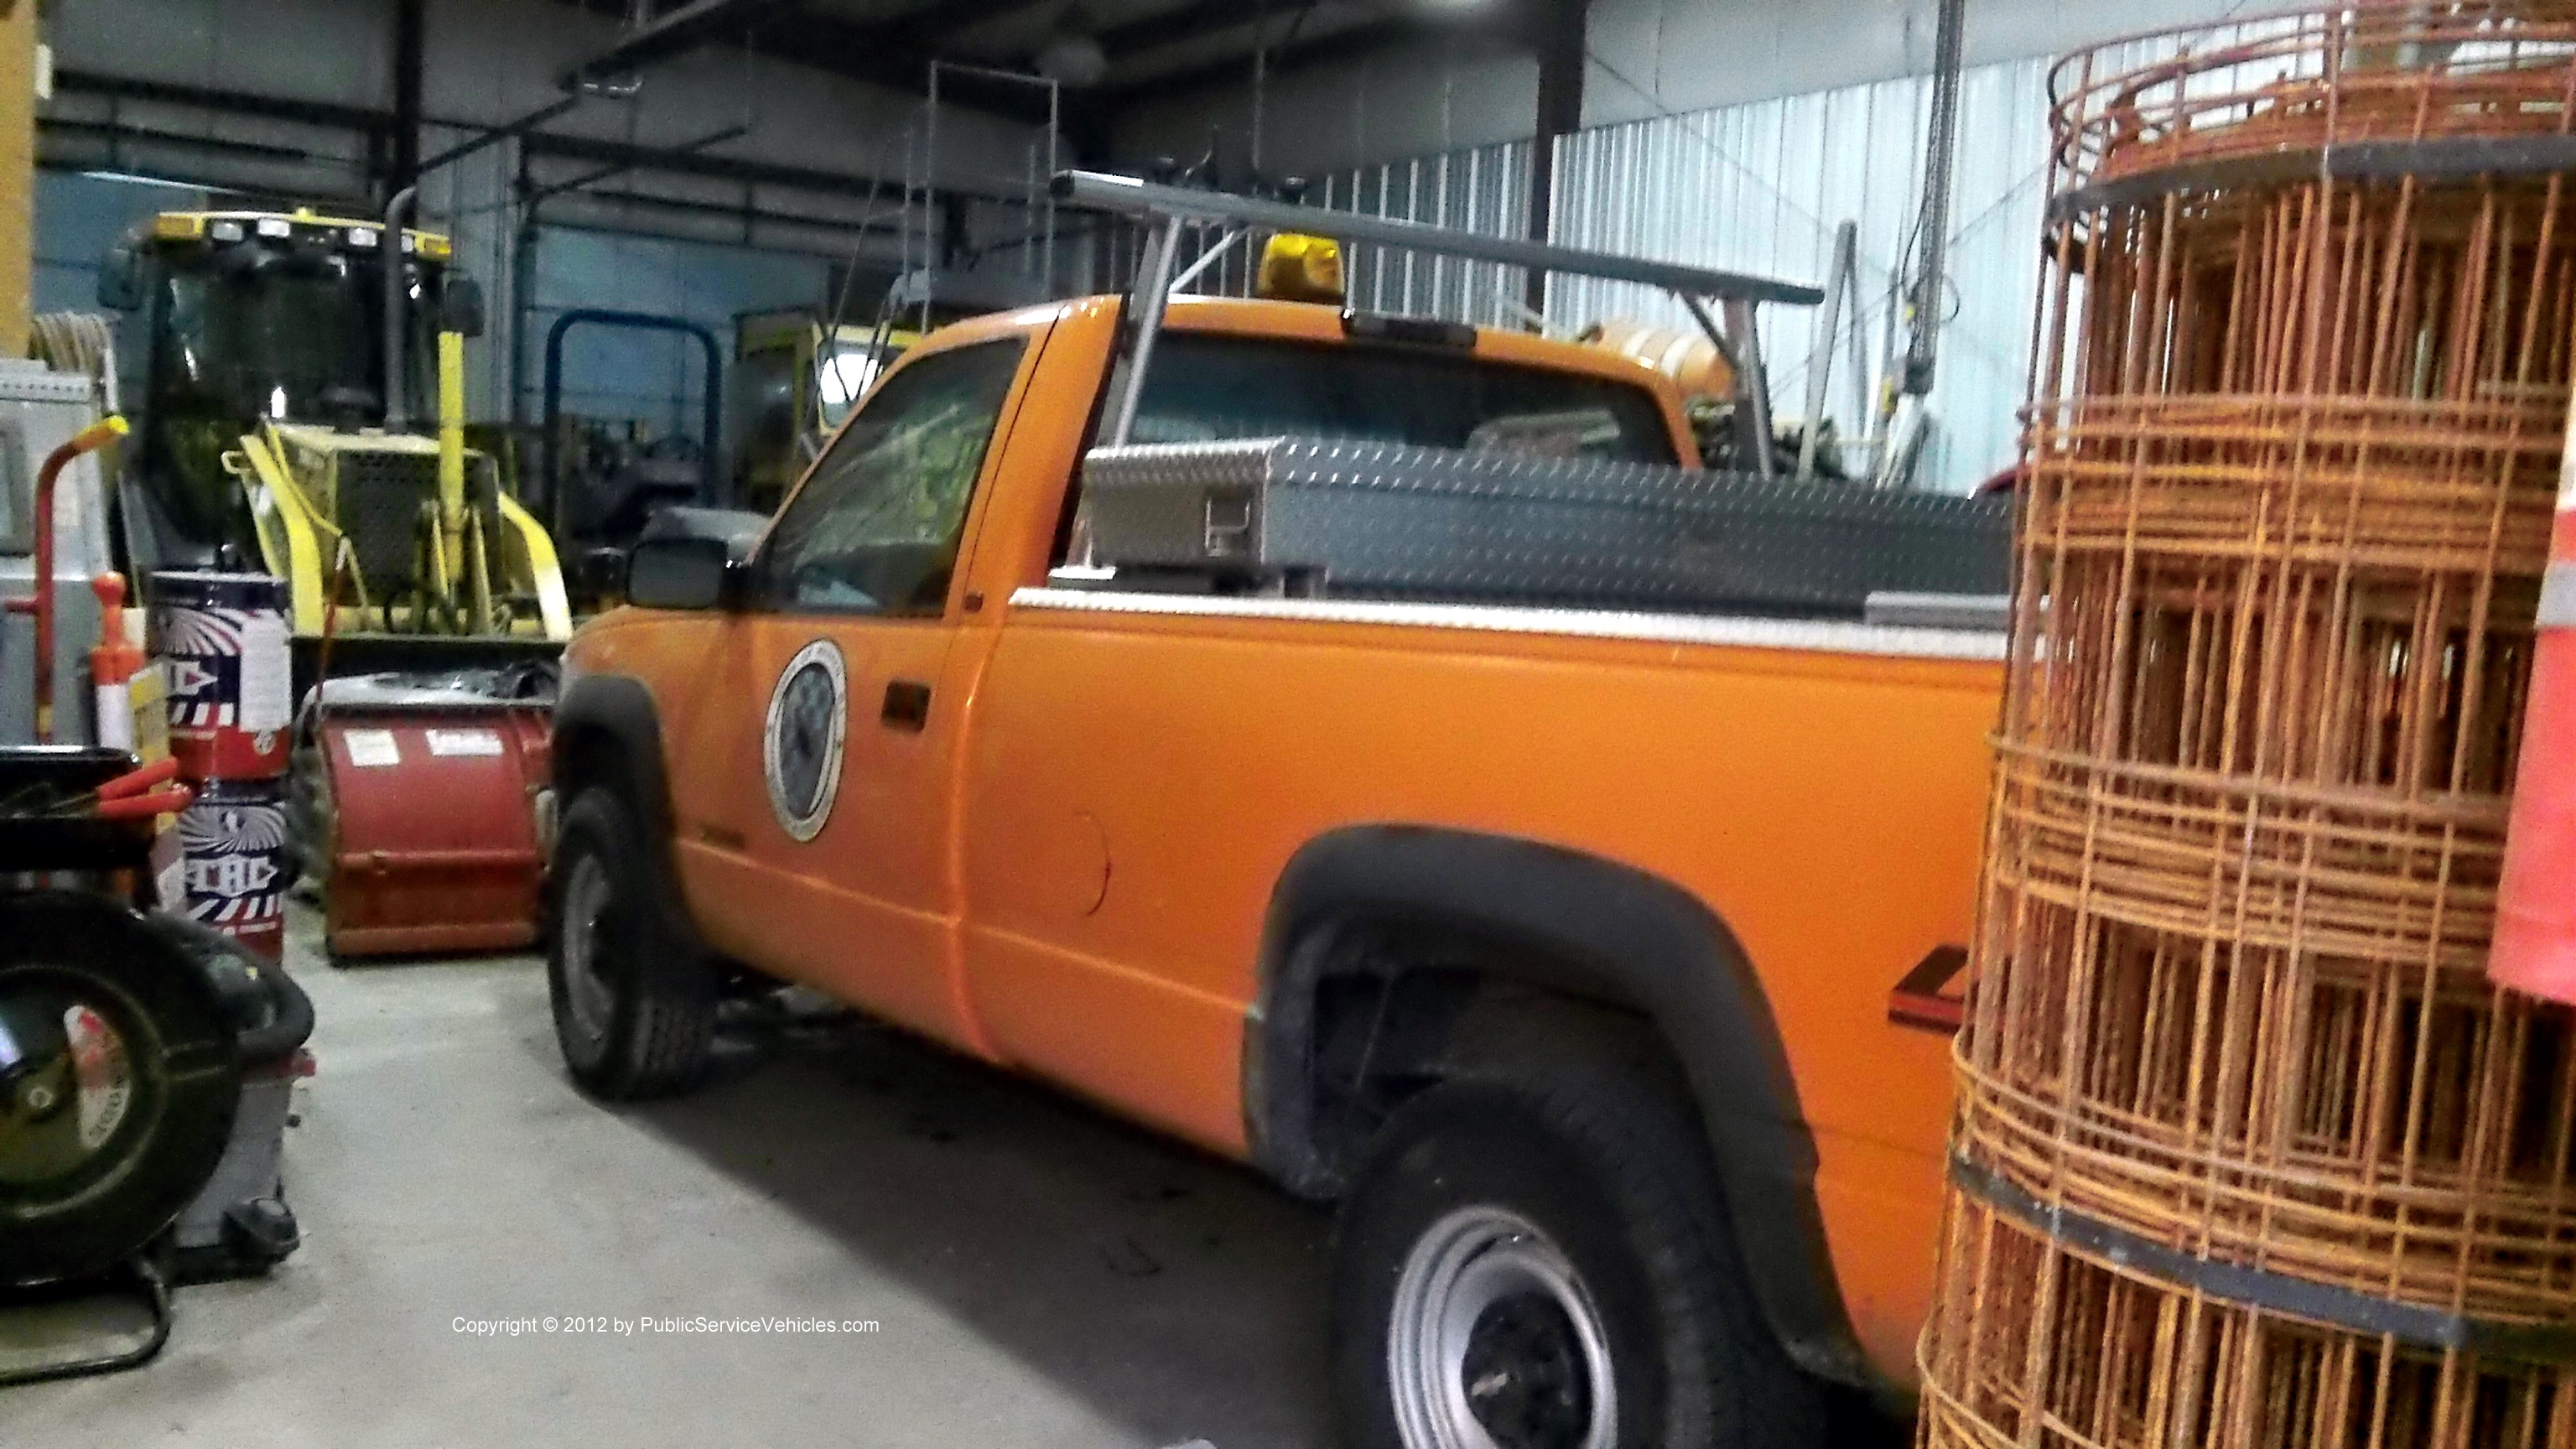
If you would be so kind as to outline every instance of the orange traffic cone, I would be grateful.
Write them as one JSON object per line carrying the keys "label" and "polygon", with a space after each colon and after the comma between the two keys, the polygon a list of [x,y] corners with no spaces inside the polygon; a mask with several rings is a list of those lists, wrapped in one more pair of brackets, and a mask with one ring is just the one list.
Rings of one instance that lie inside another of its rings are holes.
{"label": "orange traffic cone", "polygon": [[2551,558],[2539,612],[2535,660],[2508,833],[2489,972],[2498,983],[2544,997],[2576,1004],[2576,419],[2571,419],[2570,447],[2564,464]]}
{"label": "orange traffic cone", "polygon": [[121,574],[110,572],[95,576],[91,586],[101,606],[102,642],[89,653],[95,700],[94,739],[99,746],[131,751],[137,746],[131,681],[146,667],[143,652],[129,637],[125,610],[126,582]]}

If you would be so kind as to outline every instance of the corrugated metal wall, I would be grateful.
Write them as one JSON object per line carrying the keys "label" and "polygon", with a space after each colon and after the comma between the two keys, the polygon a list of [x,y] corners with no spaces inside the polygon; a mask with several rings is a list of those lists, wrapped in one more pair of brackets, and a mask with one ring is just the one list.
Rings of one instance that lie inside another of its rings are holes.
{"label": "corrugated metal wall", "polygon": [[[1854,383],[1848,338],[1834,349],[1827,406],[1846,440],[1862,436],[1867,399],[1887,356],[1890,299],[1911,253],[1931,95],[1929,77],[1911,77],[1586,131],[1559,142],[1553,239],[1559,243],[1822,283],[1829,268],[1836,223],[1858,222],[1858,306],[1845,305],[1845,328],[1857,317],[1873,376]],[[1921,462],[1917,486],[1963,492],[2010,463],[2015,456],[2039,263],[2047,126],[2046,61],[2032,60],[1973,69],[1963,77],[1951,247],[1952,300],[1930,407],[1937,425]],[[1616,315],[1686,327],[1690,319],[1671,299],[1646,289],[1579,278],[1555,278],[1547,310],[1553,331]],[[1803,411],[1815,312],[1766,308],[1762,335],[1777,409],[1784,417]]]}
{"label": "corrugated metal wall", "polygon": [[[1889,321],[1912,255],[1932,82],[1916,76],[1586,130],[1556,144],[1553,240],[1563,244],[1823,283],[1838,223],[1857,223],[1858,284],[1833,352],[1826,407],[1846,441],[1866,436],[1877,390],[1905,338]],[[1920,488],[1964,492],[2011,465],[2017,451],[2041,254],[2051,60],[2039,57],[1971,69],[1963,76],[1946,319],[1931,409],[1935,424],[1916,477]],[[1308,198],[1323,205],[1506,236],[1523,233],[1531,144],[1518,141],[1373,166],[1318,178]],[[1353,300],[1359,307],[1507,326],[1521,324],[1522,277],[1513,269],[1360,248],[1347,259]],[[1563,277],[1551,279],[1545,315],[1550,332],[1569,336],[1595,321],[1622,317],[1689,329],[1690,318],[1666,296],[1634,286]],[[1765,308],[1762,334],[1778,413],[1803,412],[1816,312]],[[1242,295],[1250,288],[1249,259],[1237,252],[1206,272],[1189,290]],[[2153,39],[2113,48],[2108,64],[2127,68],[2174,52],[2173,40]],[[2211,29],[2204,45],[2248,41],[2279,22],[2259,19]]]}
{"label": "corrugated metal wall", "polygon": [[[1403,219],[1489,235],[1525,235],[1532,143],[1521,140],[1326,176],[1309,199],[1329,208]],[[1346,257],[1346,274],[1354,304],[1367,310],[1434,316],[1492,326],[1523,325],[1524,269],[1361,246]]]}

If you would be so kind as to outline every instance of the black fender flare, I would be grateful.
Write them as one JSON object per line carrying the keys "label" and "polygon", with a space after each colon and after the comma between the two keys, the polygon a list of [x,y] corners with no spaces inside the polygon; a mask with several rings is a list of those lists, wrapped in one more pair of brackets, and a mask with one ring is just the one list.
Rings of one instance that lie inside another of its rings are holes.
{"label": "black fender flare", "polygon": [[1333,964],[1332,922],[1364,918],[1456,926],[1525,945],[1548,966],[1530,984],[1588,995],[1639,1010],[1651,1021],[1687,1080],[1706,1130],[1745,1267],[1777,1339],[1803,1368],[1829,1380],[1880,1391],[1886,1387],[1859,1349],[1834,1272],[1814,1189],[1817,1155],[1768,998],[1744,951],[1724,922],[1691,892],[1627,865],[1527,839],[1421,826],[1377,825],[1337,829],[1301,847],[1279,877],[1265,925],[1259,992],[1245,1028],[1244,1101],[1254,1160],[1295,1192],[1329,1192],[1331,1175],[1313,1140],[1312,1036],[1317,985]]}
{"label": "black fender flare", "polygon": [[554,708],[551,729],[551,765],[559,809],[567,809],[580,791],[598,783],[618,789],[637,812],[652,844],[647,854],[664,874],[668,900],[679,900],[672,809],[657,708],[647,686],[629,675],[599,673],[577,675],[564,688]]}

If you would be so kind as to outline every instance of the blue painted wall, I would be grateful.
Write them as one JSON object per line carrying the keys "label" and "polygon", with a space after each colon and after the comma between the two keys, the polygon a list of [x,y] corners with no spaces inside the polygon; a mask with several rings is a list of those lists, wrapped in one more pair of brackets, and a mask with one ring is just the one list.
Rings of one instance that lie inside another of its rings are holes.
{"label": "blue painted wall", "polygon": [[67,172],[42,171],[36,176],[33,311],[97,311],[96,282],[100,261],[112,245],[132,227],[163,211],[205,208],[209,193],[201,189],[108,179]]}
{"label": "blue painted wall", "polygon": [[[113,245],[133,228],[163,211],[202,209],[210,204],[207,190],[41,170],[36,175],[32,310],[37,314],[66,311],[99,313],[97,286],[101,261]],[[119,317],[118,369],[129,393],[139,384],[144,361],[140,328],[131,317]]]}

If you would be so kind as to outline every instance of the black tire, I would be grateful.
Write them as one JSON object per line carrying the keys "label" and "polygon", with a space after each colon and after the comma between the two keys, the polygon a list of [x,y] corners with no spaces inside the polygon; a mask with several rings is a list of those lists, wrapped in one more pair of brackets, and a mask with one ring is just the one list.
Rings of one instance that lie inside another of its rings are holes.
{"label": "black tire", "polygon": [[[1824,1441],[1823,1393],[1782,1352],[1751,1296],[1696,1122],[1672,1097],[1624,1070],[1580,1063],[1435,1086],[1400,1107],[1370,1145],[1336,1222],[1333,1307],[1337,1396],[1351,1449],[1447,1449],[1476,1435],[1443,1432],[1436,1407],[1453,1384],[1476,1428],[1504,1449],[1575,1449],[1602,1442],[1630,1449],[1813,1445]],[[1446,1321],[1475,1327],[1444,1338],[1428,1328],[1405,1335],[1399,1313],[1418,1325],[1444,1319],[1423,1303],[1449,1305]],[[1410,1391],[1410,1421],[1398,1406],[1400,1382],[1436,1387]],[[1399,1335],[1414,1349],[1406,1370],[1394,1360]],[[1611,1392],[1606,1415],[1596,1383]],[[1422,1284],[1458,1283],[1446,1293]]]}
{"label": "black tire", "polygon": [[103,1271],[140,1250],[172,1221],[213,1175],[229,1141],[241,1083],[233,1014],[188,953],[118,904],[96,897],[50,892],[0,895],[0,1042],[10,1049],[0,1056],[0,1285],[81,1278]]}
{"label": "black tire", "polygon": [[658,878],[648,851],[654,848],[630,804],[610,789],[595,787],[583,792],[564,816],[548,883],[548,980],[556,1036],[573,1080],[588,1093],[607,1100],[635,1100],[681,1093],[700,1081],[709,1057],[719,997],[717,975]]}

